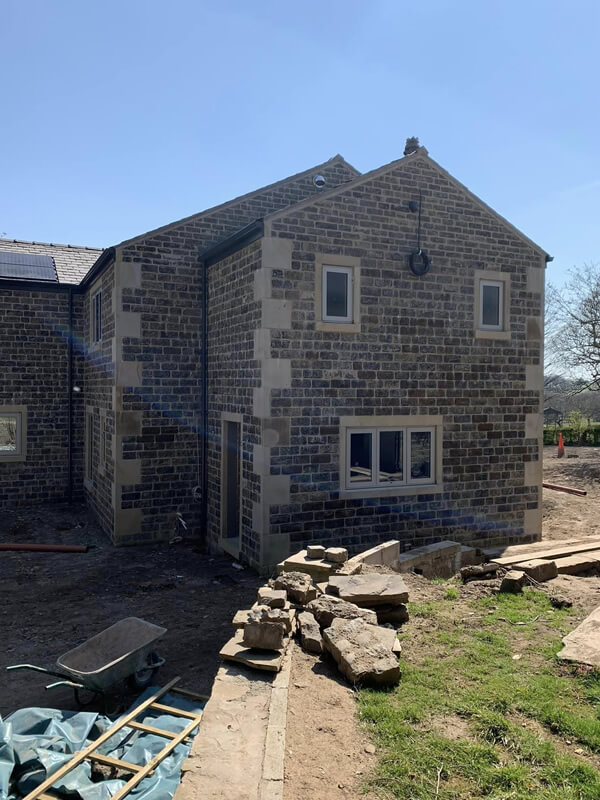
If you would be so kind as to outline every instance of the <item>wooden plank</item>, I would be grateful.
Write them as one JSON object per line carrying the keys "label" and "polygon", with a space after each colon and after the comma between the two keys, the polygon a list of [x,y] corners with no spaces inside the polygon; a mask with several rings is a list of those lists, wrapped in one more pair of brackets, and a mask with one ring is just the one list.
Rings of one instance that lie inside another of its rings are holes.
{"label": "wooden plank", "polygon": [[178,735],[173,732],[162,729],[145,724],[134,721],[127,723],[127,727],[129,727],[148,733],[166,738],[174,739]]}
{"label": "wooden plank", "polygon": [[142,769],[140,765],[135,764],[101,754],[95,752],[95,753],[89,755],[88,760],[94,761],[100,763],[120,769],[124,771],[128,771],[134,773]]}
{"label": "wooden plank", "polygon": [[[506,557],[523,553],[530,553],[538,551],[544,546],[544,542],[540,541],[519,545],[513,545],[506,547],[497,547],[483,548],[482,552],[488,561],[495,558]],[[600,550],[600,537],[593,536],[591,537],[581,537],[569,539],[563,539],[559,541],[560,546],[586,544],[596,542]],[[549,541],[548,546],[553,545]]]}
{"label": "wooden plank", "polygon": [[134,776],[118,791],[112,796],[111,800],[121,800],[151,772],[158,766],[163,759],[167,756],[186,738],[191,735],[194,729],[200,724],[201,716],[199,715],[192,721],[144,767]]}
{"label": "wooden plank", "polygon": [[558,485],[551,483],[544,482],[542,487],[549,489],[563,492],[579,496],[587,496],[587,491],[575,488],[564,486]]}
{"label": "wooden plank", "polygon": [[519,556],[514,555],[492,559],[492,562],[504,566],[514,565],[529,560],[536,559],[551,560],[557,558],[589,552],[592,552],[599,549],[599,545],[597,541],[589,544],[575,544],[541,548],[537,551],[530,551]]}
{"label": "wooden plank", "polygon": [[109,739],[117,732],[127,725],[167,692],[179,681],[181,677],[176,677],[134,709],[121,720],[94,741],[87,747],[75,754],[72,759],[58,769],[22,800],[36,800],[57,781],[72,770],[90,756],[103,743]]}
{"label": "wooden plank", "polygon": [[177,687],[170,692],[194,699],[205,701],[210,699],[210,695],[201,694]]}
{"label": "wooden plank", "polygon": [[195,719],[198,717],[198,713],[194,713],[187,711],[171,706],[159,703],[154,703],[149,707],[153,710],[156,710],[164,712],[170,715],[177,716],[185,717],[191,719]]}

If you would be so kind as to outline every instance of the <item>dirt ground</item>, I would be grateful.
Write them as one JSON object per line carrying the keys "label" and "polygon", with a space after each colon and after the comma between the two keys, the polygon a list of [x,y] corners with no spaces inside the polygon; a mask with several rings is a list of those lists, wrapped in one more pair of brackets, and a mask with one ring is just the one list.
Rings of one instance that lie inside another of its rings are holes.
{"label": "dirt ground", "polygon": [[[161,684],[180,674],[182,687],[208,694],[219,665],[218,650],[231,634],[231,619],[236,611],[253,603],[260,580],[254,572],[232,568],[232,558],[207,556],[193,543],[147,547],[114,548],[83,506],[48,506],[15,513],[3,511],[0,523],[0,540],[33,543],[87,544],[92,547],[85,555],[25,552],[0,552],[0,611],[2,643],[0,650],[0,715],[5,715],[19,707],[36,706],[76,709],[72,691],[64,687],[46,692],[45,685],[59,679],[28,671],[5,672],[5,665],[31,662],[52,669],[56,658],[120,619],[135,615],[169,629],[157,645],[157,652],[167,661],[156,677]],[[127,704],[131,699],[123,685],[110,703]]]}
{"label": "dirt ground", "polygon": [[[3,643],[0,653],[0,715],[28,705],[76,708],[71,691],[62,688],[47,693],[43,686],[55,679],[29,672],[5,673],[5,665],[26,662],[52,667],[55,658],[124,616],[140,616],[169,629],[157,650],[168,661],[159,673],[160,683],[181,674],[183,687],[208,693],[219,664],[218,651],[231,633],[231,619],[237,609],[251,606],[261,580],[251,571],[234,569],[231,558],[206,556],[193,543],[114,549],[83,507],[52,506],[3,515],[0,524],[0,541],[73,543],[93,546],[87,554],[0,553],[0,596]],[[333,663],[306,654],[297,646],[294,655],[286,739],[285,800],[323,799],[357,800],[364,797],[361,787],[377,761],[375,749],[357,720],[354,692],[339,678]],[[585,498],[544,489],[543,539],[554,540],[600,536],[600,448],[566,448],[578,458],[556,459],[556,448],[544,448],[544,480],[588,490]],[[560,577],[551,583],[551,591],[569,596],[583,617],[600,603],[600,577]],[[446,589],[417,576],[408,576],[411,600],[423,602],[439,598]],[[462,586],[456,612],[468,614],[467,601],[497,588],[492,581]],[[415,617],[404,628],[409,635],[403,657],[410,660],[410,633],[424,646],[431,620]],[[124,705],[132,698],[124,694],[119,698]]]}

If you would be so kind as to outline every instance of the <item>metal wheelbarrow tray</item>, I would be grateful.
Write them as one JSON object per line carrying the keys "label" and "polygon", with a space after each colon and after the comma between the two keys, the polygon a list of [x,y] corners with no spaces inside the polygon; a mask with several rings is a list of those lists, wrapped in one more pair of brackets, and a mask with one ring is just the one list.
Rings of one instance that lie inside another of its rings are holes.
{"label": "metal wheelbarrow tray", "polygon": [[130,617],[121,620],[58,658],[56,664],[62,672],[56,672],[32,665],[13,665],[6,669],[32,669],[66,679],[49,685],[47,688],[68,684],[77,689],[85,689],[102,694],[107,688],[121,680],[132,677],[137,678],[136,683],[140,689],[149,684],[156,669],[165,662],[154,653],[155,642],[166,633],[166,629],[136,617]]}

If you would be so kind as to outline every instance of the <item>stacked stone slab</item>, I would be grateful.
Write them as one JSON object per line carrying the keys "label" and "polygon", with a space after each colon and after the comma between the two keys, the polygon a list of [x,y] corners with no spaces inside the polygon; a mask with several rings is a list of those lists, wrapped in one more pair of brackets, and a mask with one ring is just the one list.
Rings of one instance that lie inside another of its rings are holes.
{"label": "stacked stone slab", "polygon": [[408,600],[408,590],[404,581],[400,575],[394,574],[373,572],[344,576],[335,575],[330,578],[327,588],[327,592],[336,596],[361,608],[375,611],[378,623],[402,624],[408,620],[408,612],[406,604]]}

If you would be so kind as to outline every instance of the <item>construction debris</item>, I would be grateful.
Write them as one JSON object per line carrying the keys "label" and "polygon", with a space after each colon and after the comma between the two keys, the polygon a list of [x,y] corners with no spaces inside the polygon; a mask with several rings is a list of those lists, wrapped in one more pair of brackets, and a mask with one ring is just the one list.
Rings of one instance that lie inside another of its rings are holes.
{"label": "construction debris", "polygon": [[518,568],[535,581],[539,583],[547,581],[556,577],[558,573],[557,566],[555,561],[547,561],[540,559],[532,559],[532,560],[521,562]]}
{"label": "construction debris", "polygon": [[555,559],[558,574],[564,574],[575,575],[593,571],[597,572],[600,568],[600,553],[596,551],[591,553],[579,555],[573,555]]}
{"label": "construction debris", "polygon": [[494,563],[507,567],[512,566],[531,559],[556,560],[554,559],[583,553],[596,556],[600,559],[600,538],[591,537],[583,540],[573,540],[566,542],[550,544],[544,547],[541,543],[530,545],[516,546],[505,549],[502,554],[491,558]]}
{"label": "construction debris", "polygon": [[463,582],[473,579],[487,579],[495,577],[498,567],[497,563],[488,563],[486,564],[467,566],[460,569],[460,575]]}
{"label": "construction debris", "polygon": [[443,541],[435,544],[413,549],[399,555],[397,565],[395,569],[399,572],[413,571],[427,578],[449,578],[456,574],[461,568],[461,545],[453,541]]}
{"label": "construction debris", "polygon": [[598,607],[573,631],[563,638],[564,648],[556,655],[560,659],[585,664],[596,667],[600,667],[600,607]]}
{"label": "construction debris", "polygon": [[309,574],[315,582],[327,581],[330,575],[338,571],[342,564],[330,561],[323,558],[315,559],[309,558],[307,554],[307,550],[303,550],[286,559],[277,565],[278,574],[280,575],[286,572],[301,572]]}
{"label": "construction debris", "polygon": [[348,576],[332,576],[329,580],[327,591],[349,602],[364,608],[373,608],[377,606],[396,606],[408,602],[408,590],[402,577],[397,574],[366,573]]}
{"label": "construction debris", "polygon": [[340,547],[329,547],[325,552],[325,559],[332,562],[337,563],[345,563],[348,559],[348,553],[347,549]]}
{"label": "construction debris", "polygon": [[322,628],[328,628],[336,618],[345,619],[349,619],[362,618],[367,624],[378,625],[376,613],[372,610],[360,608],[356,605],[345,601],[340,598],[326,594],[320,596],[308,603],[307,610],[312,613]]}
{"label": "construction debris", "polygon": [[312,559],[325,559],[326,548],[321,545],[307,545],[307,558]]}
{"label": "construction debris", "polygon": [[272,608],[279,608],[283,609],[285,607],[287,599],[287,595],[285,590],[273,589],[267,586],[258,588],[257,598],[257,602],[262,605],[266,605]]}
{"label": "construction debris", "polygon": [[549,489],[563,492],[579,496],[587,496],[587,491],[575,488],[564,486],[558,485],[551,483],[543,482],[543,487]]}
{"label": "construction debris", "polygon": [[253,668],[273,672],[278,672],[281,668],[282,658],[286,643],[284,640],[284,647],[278,651],[257,650],[246,647],[243,643],[244,631],[239,629],[234,636],[224,645],[219,654],[220,657],[224,660],[240,663]]}
{"label": "construction debris", "polygon": [[298,616],[299,629],[301,645],[306,651],[320,654],[323,648],[320,627],[313,614],[307,611],[303,611]]}
{"label": "construction debris", "polygon": [[273,588],[277,590],[284,590],[287,594],[288,599],[292,602],[305,605],[317,596],[317,590],[313,583],[312,578],[308,574],[300,572],[284,572],[273,581]]}
{"label": "construction debris", "polygon": [[370,625],[362,619],[347,620],[337,618],[323,633],[324,648],[333,656],[340,670],[352,684],[360,683],[382,685],[393,685],[400,680],[400,669],[397,658],[392,651],[393,643],[389,636],[396,638],[394,631]]}
{"label": "construction debris", "polygon": [[510,570],[504,575],[499,591],[502,593],[521,593],[524,586],[527,580],[527,576],[525,572],[518,570]]}

